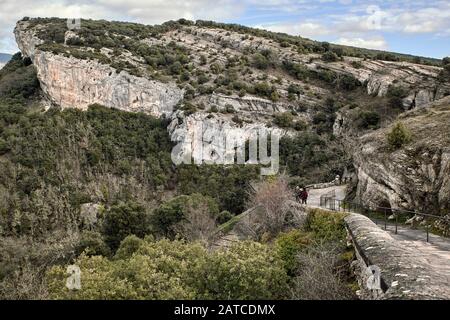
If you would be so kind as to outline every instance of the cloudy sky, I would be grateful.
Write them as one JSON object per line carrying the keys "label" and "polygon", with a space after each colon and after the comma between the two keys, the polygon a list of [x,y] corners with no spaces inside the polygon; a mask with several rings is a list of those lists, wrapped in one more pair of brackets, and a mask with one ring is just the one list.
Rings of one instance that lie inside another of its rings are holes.
{"label": "cloudy sky", "polygon": [[302,36],[317,40],[369,48],[379,49],[439,58],[450,55],[450,0],[277,0],[91,0],[0,0],[0,52],[12,53],[17,51],[12,32],[16,21],[24,16],[37,17],[75,17],[128,21],[152,24],[181,18],[196,19],[204,19],[235,23]]}

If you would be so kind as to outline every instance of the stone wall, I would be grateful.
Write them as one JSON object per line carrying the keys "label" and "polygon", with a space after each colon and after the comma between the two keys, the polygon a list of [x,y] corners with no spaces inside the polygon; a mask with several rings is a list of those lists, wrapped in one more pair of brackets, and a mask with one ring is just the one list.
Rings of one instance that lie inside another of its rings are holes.
{"label": "stone wall", "polygon": [[[355,248],[357,260],[352,263],[360,285],[360,298],[367,299],[450,299],[450,275],[446,275],[436,271],[427,259],[420,253],[397,240],[380,228],[367,217],[357,214],[349,214],[345,219],[346,226],[349,234],[349,239]],[[380,290],[369,290],[366,283],[370,275],[366,268],[370,266],[378,267],[380,271]]]}

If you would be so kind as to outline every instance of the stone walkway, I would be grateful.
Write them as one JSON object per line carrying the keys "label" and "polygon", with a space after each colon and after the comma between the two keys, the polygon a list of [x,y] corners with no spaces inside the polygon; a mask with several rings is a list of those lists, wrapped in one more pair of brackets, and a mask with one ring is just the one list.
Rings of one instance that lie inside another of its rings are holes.
{"label": "stone walkway", "polygon": [[[428,265],[449,279],[450,275],[450,239],[432,234],[429,235],[429,243],[426,242],[426,232],[409,228],[406,226],[398,226],[398,231],[395,235],[395,227],[392,223],[388,223],[386,231],[395,239],[416,253],[419,252]],[[309,191],[308,207],[320,207],[320,196],[329,192],[335,190],[336,198],[337,200],[341,200],[345,198],[346,186],[337,186],[323,189],[313,189]],[[378,221],[378,226],[384,230],[384,222]],[[442,284],[450,286],[450,279],[447,284]]]}

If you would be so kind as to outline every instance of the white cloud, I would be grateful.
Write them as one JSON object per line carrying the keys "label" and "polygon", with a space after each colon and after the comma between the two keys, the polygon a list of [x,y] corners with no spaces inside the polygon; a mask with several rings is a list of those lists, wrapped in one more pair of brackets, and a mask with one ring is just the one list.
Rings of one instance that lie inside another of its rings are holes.
{"label": "white cloud", "polygon": [[275,23],[255,26],[255,27],[265,29],[270,31],[286,33],[294,35],[299,35],[303,37],[315,37],[330,34],[331,30],[324,26],[318,23],[310,22],[306,22],[298,24],[292,23],[285,24],[281,23],[279,24]]}
{"label": "white cloud", "polygon": [[[59,17],[73,17],[78,10],[83,18],[130,21],[153,24],[184,17],[190,19],[207,19],[221,21],[231,20],[250,21],[265,29],[313,38],[326,38],[381,47],[385,45],[379,38],[386,32],[396,32],[410,35],[426,34],[432,37],[450,37],[450,0],[419,0],[415,1],[403,0],[390,1],[370,0],[214,0],[88,0],[1,0],[0,23],[0,51],[15,52],[16,48],[12,33],[16,21],[24,16]],[[277,17],[277,23],[261,23],[272,17]]]}
{"label": "white cloud", "polygon": [[335,42],[338,44],[349,46],[365,48],[369,49],[386,50],[388,49],[388,45],[384,38],[380,37],[371,39],[355,38],[340,38]]}
{"label": "white cloud", "polygon": [[204,0],[173,0],[169,1],[163,0],[77,0],[73,1],[65,0],[1,0],[0,23],[0,52],[13,52],[18,51],[12,34],[16,22],[25,16],[36,17],[79,17],[97,19],[131,21],[149,24],[157,24],[169,20],[175,20],[180,18],[222,20],[240,16],[243,12],[245,6],[237,0],[218,0],[214,1]]}

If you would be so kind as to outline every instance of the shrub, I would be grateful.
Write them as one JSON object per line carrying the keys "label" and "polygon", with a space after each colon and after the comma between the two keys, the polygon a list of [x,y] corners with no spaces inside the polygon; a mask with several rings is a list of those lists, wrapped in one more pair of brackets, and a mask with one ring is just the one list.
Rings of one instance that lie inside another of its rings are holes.
{"label": "shrub", "polygon": [[35,67],[26,63],[26,60],[23,60],[21,53],[16,53],[11,59],[0,71],[0,97],[3,99],[7,98],[11,99],[15,102],[23,103],[37,92],[39,88],[39,83],[38,81]]}
{"label": "shrub", "polygon": [[279,113],[275,114],[274,119],[274,124],[275,124],[280,127],[285,128],[289,128],[293,126],[293,120],[294,118],[291,112],[282,112],[284,113]]}
{"label": "shrub", "polygon": [[348,264],[342,265],[340,257],[341,248],[337,248],[328,242],[327,244],[316,244],[307,250],[300,250],[296,258],[299,266],[298,271],[295,277],[290,284],[290,298],[297,300],[344,300],[356,298],[348,286],[348,276],[345,271],[349,268]]}
{"label": "shrub", "polygon": [[335,62],[339,60],[339,58],[337,54],[331,51],[326,51],[322,56],[322,60],[326,62]]}
{"label": "shrub", "polygon": [[288,87],[288,93],[296,95],[300,95],[302,94],[302,90],[301,89],[298,85],[294,84],[290,84]]}
{"label": "shrub", "polygon": [[402,87],[390,85],[387,92],[387,96],[389,99],[389,103],[391,107],[396,108],[402,108],[402,99],[406,97],[408,93],[406,89]]}
{"label": "shrub", "polygon": [[356,69],[359,69],[363,67],[362,63],[359,61],[352,61],[351,65]]}
{"label": "shrub", "polygon": [[257,239],[267,235],[270,237],[275,235],[282,231],[285,227],[287,218],[289,211],[286,207],[286,204],[294,199],[293,195],[284,176],[281,176],[261,182],[256,189],[249,202],[249,207],[257,207],[261,214],[254,214],[254,218],[248,220],[246,228],[251,231],[252,235]]}
{"label": "shrub", "polygon": [[356,79],[353,75],[346,74],[341,76],[338,79],[337,85],[339,89],[340,88],[349,91],[356,89],[358,86],[362,86],[361,85],[360,81]]}
{"label": "shrub", "polygon": [[293,126],[296,131],[302,131],[307,129],[307,125],[304,121],[300,120],[297,120],[294,124]]}
{"label": "shrub", "polygon": [[283,263],[276,255],[273,249],[269,246],[254,242],[244,241],[246,242],[238,242],[232,245],[227,249],[218,250],[209,255],[206,260],[199,273],[204,276],[196,276],[197,282],[195,286],[199,292],[199,299],[236,299],[240,300],[247,299],[279,299],[286,295],[286,291],[287,277],[283,267]]}
{"label": "shrub", "polygon": [[[174,238],[178,234],[186,238],[201,236],[210,231],[211,220],[215,220],[219,212],[217,203],[210,197],[196,193],[189,195],[182,195],[169,200],[161,205],[153,212],[151,220],[157,232],[169,238]],[[195,228],[202,234],[194,234]],[[197,222],[197,226],[193,225]],[[201,227],[205,229],[203,231]]]}
{"label": "shrub", "polygon": [[344,222],[345,213],[341,213],[331,214],[328,212],[316,209],[308,212],[307,221],[305,225],[305,230],[311,232],[315,241],[323,242],[336,241],[341,242],[342,245],[346,237],[346,232]]}
{"label": "shrub", "polygon": [[138,241],[127,237],[118,249],[120,253],[129,251],[129,241],[133,242],[131,251],[112,260],[99,256],[89,257],[82,254],[74,263],[81,268],[82,285],[80,290],[71,291],[66,288],[65,283],[67,276],[65,266],[55,266],[46,274],[50,298],[56,299],[212,299],[279,299],[286,295],[287,277],[281,260],[276,256],[274,251],[268,246],[252,242],[241,242],[232,245],[226,250],[209,251],[200,244],[163,240],[154,242],[149,239]]}
{"label": "shrub", "polygon": [[299,230],[293,230],[286,233],[282,233],[276,238],[275,242],[275,246],[278,256],[282,259],[284,263],[284,267],[288,275],[293,276],[297,272],[298,264],[298,260],[297,256],[300,251],[305,249],[311,241],[310,236],[306,233]]}
{"label": "shrub", "polygon": [[217,223],[219,224],[223,224],[227,222],[231,219],[233,218],[233,216],[229,211],[225,210],[221,212],[220,213],[217,217]]}
{"label": "shrub", "polygon": [[131,202],[122,202],[106,210],[105,214],[103,230],[105,241],[112,250],[115,251],[123,239],[129,235],[135,235],[139,237],[142,237],[150,231],[148,228],[148,215],[142,205]]}
{"label": "shrub", "polygon": [[223,110],[227,113],[234,113],[236,112],[234,108],[231,104],[226,104],[225,106],[225,110]]}
{"label": "shrub", "polygon": [[399,122],[395,124],[391,130],[387,135],[387,139],[388,143],[391,149],[395,150],[400,148],[411,141],[411,134],[410,132],[404,124],[400,122]]}
{"label": "shrub", "polygon": [[129,259],[143,244],[144,246],[144,240],[141,239],[134,235],[129,235],[122,241],[114,257],[116,259]]}
{"label": "shrub", "polygon": [[252,65],[257,68],[263,70],[267,69],[269,66],[269,62],[265,56],[260,53],[257,53],[252,56]]}
{"label": "shrub", "polygon": [[77,255],[81,254],[84,251],[88,255],[96,255],[109,256],[111,252],[109,248],[104,241],[102,236],[99,232],[93,231],[84,231],[81,235],[80,241],[75,251]]}
{"label": "shrub", "polygon": [[380,117],[380,116],[377,112],[371,111],[362,111],[357,114],[356,121],[358,127],[362,129],[374,129],[379,127]]}

